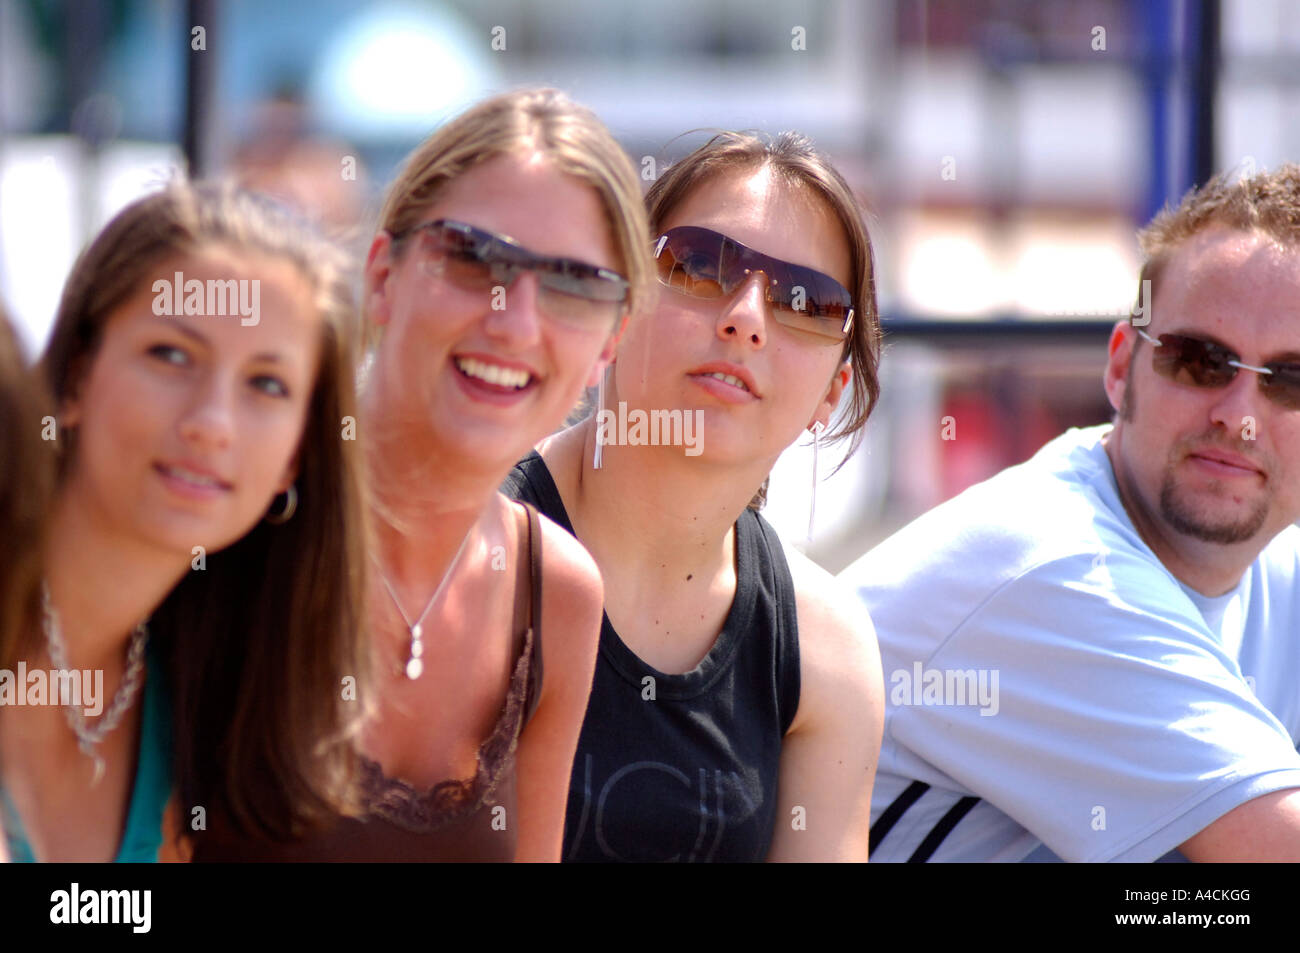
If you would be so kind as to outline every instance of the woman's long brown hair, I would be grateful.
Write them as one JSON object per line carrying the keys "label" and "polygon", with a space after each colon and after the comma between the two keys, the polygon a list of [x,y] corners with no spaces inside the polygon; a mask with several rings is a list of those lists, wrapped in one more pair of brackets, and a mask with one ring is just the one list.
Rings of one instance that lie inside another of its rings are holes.
{"label": "woman's long brown hair", "polygon": [[4,311],[0,306],[0,668],[12,670],[17,661],[20,636],[34,625],[39,610],[40,542],[53,482],[54,456],[49,442],[40,439],[49,409],[42,398],[34,375],[24,363],[17,339]]}
{"label": "woman's long brown hair", "polygon": [[[355,753],[353,743],[367,671],[362,626],[365,533],[358,448],[351,434],[356,420],[354,376],[360,329],[343,253],[279,205],[229,186],[179,184],[133,203],[110,222],[78,260],[67,283],[42,366],[49,389],[58,403],[75,393],[113,308],[142,286],[166,260],[213,244],[292,263],[310,284],[322,334],[321,358],[299,449],[297,512],[281,526],[260,521],[240,540],[220,552],[206,553],[206,568],[188,573],[153,614],[149,629],[164,661],[173,716],[174,776],[184,823],[195,830],[201,817],[220,811],[246,833],[287,840],[354,806]],[[76,455],[76,433],[61,434],[60,474],[66,474]]]}

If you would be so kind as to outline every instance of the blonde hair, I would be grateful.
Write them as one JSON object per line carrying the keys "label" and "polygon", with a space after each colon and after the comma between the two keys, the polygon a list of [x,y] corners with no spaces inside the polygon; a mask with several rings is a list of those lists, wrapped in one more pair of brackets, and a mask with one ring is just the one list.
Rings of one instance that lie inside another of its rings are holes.
{"label": "blonde hair", "polygon": [[[379,229],[396,236],[409,231],[446,185],[463,173],[492,158],[513,153],[541,153],[559,170],[590,185],[600,197],[624,274],[630,283],[627,311],[634,314],[641,309],[653,286],[653,262],[649,248],[649,231],[638,178],[627,155],[596,115],[553,88],[510,91],[483,101],[439,128],[410,154],[386,194],[378,222]],[[375,341],[375,328],[367,327],[368,345]]]}
{"label": "blonde hair", "polygon": [[1272,172],[1263,172],[1236,180],[1230,172],[1220,173],[1199,189],[1191,189],[1176,207],[1167,206],[1145,227],[1138,231],[1138,240],[1144,259],[1139,280],[1139,303],[1143,281],[1150,280],[1152,297],[1165,267],[1177,248],[1204,229],[1218,225],[1245,232],[1259,232],[1282,244],[1300,246],[1300,165],[1288,162]]}
{"label": "blonde hair", "polygon": [[[188,573],[151,616],[150,629],[167,671],[173,711],[174,776],[184,809],[197,805],[228,811],[238,826],[278,837],[291,836],[355,804],[356,757],[351,742],[360,706],[341,700],[339,686],[344,676],[367,677],[368,655],[361,637],[365,531],[359,460],[355,442],[341,439],[342,420],[357,413],[354,378],[359,330],[347,256],[284,206],[229,185],[175,183],[132,204],[112,219],[77,260],[67,281],[41,369],[58,405],[78,394],[113,311],[169,259],[215,245],[290,262],[307,282],[321,323],[322,349],[298,452],[298,512],[282,526],[259,521],[243,538],[206,558],[206,570]],[[61,481],[76,458],[75,432],[62,432]]]}

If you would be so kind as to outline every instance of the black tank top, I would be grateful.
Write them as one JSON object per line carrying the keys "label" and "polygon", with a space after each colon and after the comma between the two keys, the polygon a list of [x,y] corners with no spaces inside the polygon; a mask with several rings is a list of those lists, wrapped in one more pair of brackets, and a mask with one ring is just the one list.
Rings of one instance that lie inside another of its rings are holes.
{"label": "black tank top", "polygon": [[[781,744],[798,707],[800,681],[794,587],[781,545],[772,527],[748,507],[735,524],[736,594],[720,635],[698,667],[684,674],[664,674],[641,660],[625,645],[604,615],[593,686],[571,775],[562,860],[578,862],[623,861],[655,862],[762,861],[767,855],[774,830]],[[511,471],[501,489],[508,496],[528,503],[572,534],[573,530],[557,488],[543,460],[534,451]]]}

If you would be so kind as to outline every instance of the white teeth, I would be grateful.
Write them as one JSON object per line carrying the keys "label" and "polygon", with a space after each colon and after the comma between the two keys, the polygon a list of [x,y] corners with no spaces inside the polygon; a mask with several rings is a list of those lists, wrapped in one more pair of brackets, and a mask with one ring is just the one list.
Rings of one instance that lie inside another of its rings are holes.
{"label": "white teeth", "polygon": [[740,379],[732,375],[725,374],[720,372],[713,372],[706,375],[720,380],[731,385],[742,389],[748,391],[749,389],[745,383]]}
{"label": "white teeth", "polygon": [[196,486],[207,487],[221,487],[220,481],[208,476],[196,473],[185,468],[173,467],[164,467],[166,474]]}
{"label": "white teeth", "polygon": [[527,386],[531,379],[531,375],[526,371],[506,368],[474,359],[458,358],[456,362],[457,367],[466,375],[481,379],[494,385],[519,389]]}

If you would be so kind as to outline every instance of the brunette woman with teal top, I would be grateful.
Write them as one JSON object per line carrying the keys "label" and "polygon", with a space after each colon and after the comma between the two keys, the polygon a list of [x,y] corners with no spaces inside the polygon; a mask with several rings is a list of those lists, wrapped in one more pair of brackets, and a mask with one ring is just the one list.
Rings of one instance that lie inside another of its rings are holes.
{"label": "brunette woman with teal top", "polygon": [[[338,691],[344,676],[366,679],[366,658],[357,645],[363,545],[359,483],[351,442],[341,438],[341,425],[354,415],[355,311],[341,254],[279,206],[232,188],[176,183],[125,208],[94,240],[72,268],[40,369],[57,435],[55,493],[38,537],[39,605],[0,632],[0,669],[89,670],[103,689],[87,704],[0,707],[0,784],[6,840],[15,859],[69,861],[184,859],[184,822],[219,804],[241,823],[284,837],[351,805],[355,760],[348,732],[358,707]],[[273,791],[253,781],[266,775],[278,779]]]}

